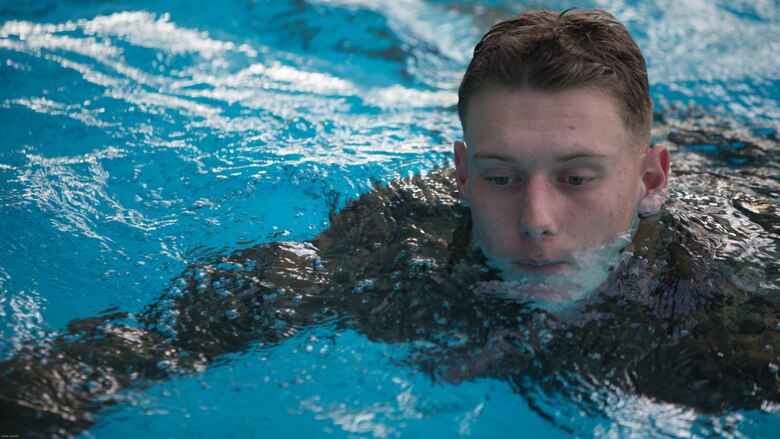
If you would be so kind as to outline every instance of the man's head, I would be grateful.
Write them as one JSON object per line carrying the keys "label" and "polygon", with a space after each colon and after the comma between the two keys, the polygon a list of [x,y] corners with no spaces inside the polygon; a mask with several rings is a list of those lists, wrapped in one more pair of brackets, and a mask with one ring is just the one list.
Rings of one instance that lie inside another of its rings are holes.
{"label": "man's head", "polygon": [[558,296],[563,302],[584,292],[569,292],[560,279],[569,279],[591,289],[604,279],[591,273],[601,247],[615,251],[615,243],[623,243],[640,210],[657,211],[663,202],[668,177],[669,153],[661,144],[649,149],[652,104],[649,97],[645,63],[638,48],[624,27],[603,11],[581,11],[558,14],[547,12],[525,14],[494,26],[476,47],[474,57],[461,83],[459,107],[466,142],[455,141],[456,176],[461,198],[471,206],[474,237],[493,266],[499,269],[506,280],[531,278],[557,287],[539,289],[538,295]]}
{"label": "man's head", "polygon": [[619,106],[622,118],[629,131],[641,141],[649,142],[652,119],[652,102],[650,98],[646,64],[639,48],[625,27],[607,12],[600,10],[570,10],[563,13],[544,11],[522,14],[514,19],[498,23],[485,34],[474,50],[473,57],[460,85],[458,109],[460,119],[465,131],[468,125],[467,110],[474,94],[489,87],[504,87],[513,89],[528,88],[550,91],[587,87],[597,88],[610,94]]}

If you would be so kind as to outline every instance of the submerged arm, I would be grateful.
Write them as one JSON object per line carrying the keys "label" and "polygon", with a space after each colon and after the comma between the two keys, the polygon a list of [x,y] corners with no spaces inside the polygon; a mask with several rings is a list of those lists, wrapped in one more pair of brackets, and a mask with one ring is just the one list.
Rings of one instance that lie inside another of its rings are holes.
{"label": "submerged arm", "polygon": [[213,264],[194,264],[176,281],[169,292],[143,312],[136,315],[119,312],[72,321],[63,334],[48,342],[30,342],[17,351],[13,357],[0,363],[0,430],[14,434],[44,437],[67,434],[88,428],[94,421],[93,414],[103,406],[114,404],[116,393],[131,386],[198,371],[221,355],[242,350],[254,343],[276,343],[295,333],[298,328],[316,321],[320,315],[302,310],[302,303],[312,300],[316,302],[322,268],[315,248],[310,243],[271,243],[235,253]]}

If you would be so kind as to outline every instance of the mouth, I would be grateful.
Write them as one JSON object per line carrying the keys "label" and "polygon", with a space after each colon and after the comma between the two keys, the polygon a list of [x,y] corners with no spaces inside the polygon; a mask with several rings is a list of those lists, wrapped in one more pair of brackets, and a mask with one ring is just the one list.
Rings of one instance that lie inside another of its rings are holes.
{"label": "mouth", "polygon": [[556,273],[564,271],[571,267],[571,263],[564,260],[534,260],[527,259],[523,260],[515,260],[511,262],[512,267],[521,271],[531,273]]}

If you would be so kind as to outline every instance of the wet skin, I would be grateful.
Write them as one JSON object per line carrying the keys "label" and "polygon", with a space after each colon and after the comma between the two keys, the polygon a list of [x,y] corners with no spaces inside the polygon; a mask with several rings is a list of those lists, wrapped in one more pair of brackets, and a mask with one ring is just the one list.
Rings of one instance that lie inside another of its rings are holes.
{"label": "wet skin", "polygon": [[465,141],[455,141],[456,176],[461,199],[470,206],[473,223],[473,236],[492,263],[507,278],[524,275],[555,276],[576,269],[576,253],[611,242],[629,229],[636,216],[638,203],[666,188],[669,168],[669,151],[662,144],[649,149],[649,135],[637,135],[626,127],[614,99],[605,92],[590,88],[571,89],[553,92],[493,87],[478,91],[470,102],[464,123]]}

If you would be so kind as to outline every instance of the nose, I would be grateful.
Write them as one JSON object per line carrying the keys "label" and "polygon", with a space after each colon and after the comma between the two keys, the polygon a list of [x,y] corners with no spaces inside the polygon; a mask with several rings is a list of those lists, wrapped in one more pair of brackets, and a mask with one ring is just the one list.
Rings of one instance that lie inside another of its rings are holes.
{"label": "nose", "polygon": [[547,181],[540,178],[530,179],[527,185],[522,206],[522,211],[520,217],[520,230],[522,234],[532,240],[537,241],[557,234],[554,207],[554,192]]}

